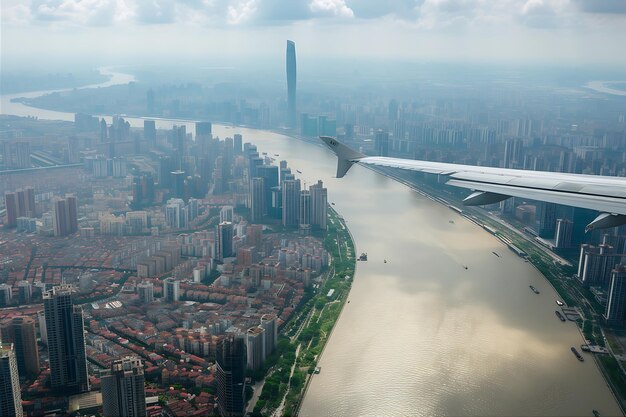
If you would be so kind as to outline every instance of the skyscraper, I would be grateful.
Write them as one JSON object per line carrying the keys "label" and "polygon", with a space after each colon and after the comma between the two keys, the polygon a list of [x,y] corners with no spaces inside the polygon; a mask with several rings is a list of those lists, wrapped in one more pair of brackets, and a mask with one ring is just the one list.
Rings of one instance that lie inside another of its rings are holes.
{"label": "skyscraper", "polygon": [[251,222],[256,223],[261,222],[262,219],[266,211],[266,197],[264,183],[264,178],[255,177],[251,179],[250,190],[250,218]]}
{"label": "skyscraper", "polygon": [[53,217],[54,233],[55,236],[64,236],[75,233],[78,229],[77,222],[77,201],[75,196],[69,196],[65,199],[57,199],[54,203],[53,209],[54,213]]}
{"label": "skyscraper", "polygon": [[6,307],[12,304],[12,287],[6,283],[2,283],[1,285],[0,283],[0,308],[5,307]]}
{"label": "skyscraper", "polygon": [[230,334],[218,342],[216,349],[216,365],[217,395],[218,411],[221,416],[243,416],[245,412],[245,381],[246,359],[246,347],[242,335],[234,335]]}
{"label": "skyscraper", "polygon": [[22,417],[23,415],[17,362],[13,345],[9,343],[0,343],[0,381],[3,383],[0,383],[0,416]]}
{"label": "skyscraper", "polygon": [[279,171],[278,166],[272,165],[263,165],[256,167],[257,177],[262,177],[264,180],[264,187],[265,201],[264,214],[269,214],[270,209],[271,205],[272,193],[272,188],[279,186]]}
{"label": "skyscraper", "polygon": [[520,164],[522,157],[522,153],[523,143],[521,139],[510,139],[505,141],[505,148],[503,164],[503,168],[518,168]]}
{"label": "skyscraper", "polygon": [[195,124],[196,136],[196,141],[201,137],[206,137],[211,138],[212,136],[212,123],[207,121],[202,121],[204,122],[196,122]]}
{"label": "skyscraper", "polygon": [[261,322],[260,326],[265,330],[264,334],[265,354],[266,357],[272,353],[276,347],[278,342],[278,326],[276,322],[276,318],[277,318],[275,314],[264,314],[261,318]]}
{"label": "skyscraper", "polygon": [[229,222],[222,222],[216,227],[215,246],[215,260],[222,261],[226,258],[233,256],[233,223]]}
{"label": "skyscraper", "polygon": [[289,127],[296,128],[296,83],[297,79],[295,43],[290,40],[287,41],[286,56],[286,69],[288,93],[288,123]]}
{"label": "skyscraper", "polygon": [[18,283],[18,299],[20,304],[27,304],[31,302],[32,294],[32,286],[30,282],[28,281],[23,280]]}
{"label": "skyscraper", "polygon": [[242,135],[240,134],[234,134],[233,139],[233,143],[234,155],[238,155],[242,153]]}
{"label": "skyscraper", "polygon": [[35,321],[29,317],[16,317],[3,321],[0,325],[1,340],[6,343],[13,343],[19,374],[21,378],[32,377],[36,377],[39,373],[39,359],[35,331]]}
{"label": "skyscraper", "polygon": [[327,213],[328,207],[327,198],[327,189],[323,185],[322,181],[320,179],[315,185],[310,186],[311,200],[311,225],[316,228],[323,230],[326,230],[327,226]]}
{"label": "skyscraper", "polygon": [[114,361],[108,371],[101,377],[103,408],[103,416],[108,417],[126,416],[129,417],[142,417],[147,416],[145,394],[145,381],[142,361],[138,358],[130,357],[126,357]]}
{"label": "skyscraper", "polygon": [[537,231],[540,237],[547,238],[551,238],[554,236],[556,224],[556,204],[543,202],[537,202]]}
{"label": "skyscraper", "polygon": [[626,267],[623,265],[619,265],[611,272],[611,281],[609,289],[609,295],[604,316],[608,324],[621,326],[626,324]]}
{"label": "skyscraper", "polygon": [[380,156],[389,156],[389,134],[386,130],[378,129],[375,134],[375,143],[377,154]]}
{"label": "skyscraper", "polygon": [[144,120],[144,131],[143,129],[144,138],[148,144],[149,148],[153,148],[156,144],[156,132],[155,121],[153,120]]}
{"label": "skyscraper", "polygon": [[82,307],[73,305],[72,293],[74,289],[69,285],[64,284],[47,291],[43,295],[50,367],[50,380],[52,389],[69,394],[81,393],[89,391],[89,384],[86,360],[84,334],[84,327]]}
{"label": "skyscraper", "polygon": [[258,370],[262,365],[265,358],[264,329],[260,327],[252,327],[247,330],[246,336],[247,358],[247,368],[253,370]]}
{"label": "skyscraper", "polygon": [[309,190],[301,190],[300,194],[299,213],[299,227],[302,229],[309,229],[311,225],[311,194]]}
{"label": "skyscraper", "polygon": [[10,227],[16,226],[17,222],[17,217],[19,217],[19,209],[17,203],[17,194],[12,192],[7,192],[9,193],[5,193],[5,202],[6,212],[5,217],[4,224]]}
{"label": "skyscraper", "polygon": [[556,226],[555,243],[555,247],[559,249],[566,248],[570,248],[572,241],[572,233],[573,227],[572,222],[566,219],[557,219]]}
{"label": "skyscraper", "polygon": [[282,224],[286,227],[299,227],[300,201],[300,180],[285,180],[282,184],[282,204],[283,208],[282,217]]}

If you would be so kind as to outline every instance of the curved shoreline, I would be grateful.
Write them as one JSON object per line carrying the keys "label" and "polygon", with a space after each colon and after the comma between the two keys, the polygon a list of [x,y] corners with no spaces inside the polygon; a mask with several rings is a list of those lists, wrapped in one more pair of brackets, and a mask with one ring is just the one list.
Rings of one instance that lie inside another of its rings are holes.
{"label": "curved shoreline", "polygon": [[[331,333],[327,339],[323,349],[320,354],[320,358],[325,351],[331,336],[337,333],[333,330],[335,330],[336,325],[340,318],[344,316],[345,308],[344,310],[345,304],[341,310],[339,315],[333,326]],[[166,119],[162,118],[156,120],[161,120],[164,122],[178,122],[193,123],[194,121],[187,120],[181,119]],[[264,130],[251,128],[262,134],[263,132],[274,133],[278,133],[283,136],[289,137],[289,132],[277,132],[269,130]],[[314,142],[305,140],[296,136],[292,136],[303,142],[309,143],[310,144]],[[350,229],[346,227],[349,233],[354,245],[356,246],[356,242],[355,242]],[[233,125],[215,124],[217,126],[231,127]],[[350,291],[346,294],[350,295],[352,288],[351,285]],[[546,277],[542,274],[541,274],[544,280]],[[69,116],[73,116],[73,114],[68,114]],[[135,118],[136,120],[140,120],[140,118]],[[355,277],[356,275],[356,268],[355,270]],[[307,385],[307,392],[308,390],[308,383]]]}

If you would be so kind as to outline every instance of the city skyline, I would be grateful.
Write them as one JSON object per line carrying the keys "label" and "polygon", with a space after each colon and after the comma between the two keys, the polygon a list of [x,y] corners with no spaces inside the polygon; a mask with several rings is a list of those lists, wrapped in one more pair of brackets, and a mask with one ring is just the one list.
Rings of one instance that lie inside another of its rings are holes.
{"label": "city skyline", "polygon": [[293,0],[166,1],[162,0],[6,0],[1,3],[2,49],[0,129],[0,367],[5,380],[0,407],[31,416],[56,413],[153,416],[405,415],[414,413],[450,415],[626,415],[626,210],[622,191],[626,169],[626,58],[619,52],[626,37],[626,7],[617,0],[391,0]]}

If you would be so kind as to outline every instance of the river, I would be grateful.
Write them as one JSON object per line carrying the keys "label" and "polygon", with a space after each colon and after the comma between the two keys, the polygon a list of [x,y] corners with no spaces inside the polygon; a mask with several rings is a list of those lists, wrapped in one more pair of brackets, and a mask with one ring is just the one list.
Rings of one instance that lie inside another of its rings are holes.
{"label": "river", "polygon": [[[321,178],[329,189],[329,199],[345,218],[355,240],[357,252],[368,251],[369,261],[359,263],[349,299],[319,362],[321,373],[313,377],[301,409],[301,416],[340,416],[391,415],[396,416],[521,415],[584,416],[596,409],[603,415],[621,415],[620,410],[591,356],[585,354],[586,362],[579,363],[569,349],[578,346],[584,342],[574,323],[562,323],[555,315],[557,296],[542,275],[482,229],[445,207],[419,195],[405,186],[357,165],[342,179],[333,178],[335,158],[324,148],[276,133],[214,124],[214,134],[223,138],[240,132],[246,141],[255,143],[261,151],[287,160],[292,168],[302,171],[300,178],[310,184]],[[2,97],[2,113],[73,121],[73,114],[31,108]],[[185,123],[189,132],[195,131],[192,123],[170,120],[157,120],[159,129]],[[142,118],[127,118],[133,127],[143,127]],[[528,286],[536,286],[542,292],[536,296]]]}

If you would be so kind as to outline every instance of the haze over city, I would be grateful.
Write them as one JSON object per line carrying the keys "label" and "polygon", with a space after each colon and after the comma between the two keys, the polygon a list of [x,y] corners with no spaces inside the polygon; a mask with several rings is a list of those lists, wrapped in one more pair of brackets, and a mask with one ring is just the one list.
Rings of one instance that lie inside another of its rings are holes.
{"label": "haze over city", "polygon": [[500,63],[599,66],[626,66],[626,59],[620,52],[626,33],[625,17],[626,6],[618,0],[511,0],[494,2],[445,0],[399,1],[302,0],[286,2],[273,0],[195,1],[184,2],[116,0],[90,1],[65,0],[51,1],[9,0],[2,3],[2,68],[14,68],[34,62],[62,69],[63,63],[107,65],[144,63],[163,64],[166,58],[202,65],[214,66],[216,56],[221,57],[219,66],[232,66],[227,61],[260,63],[273,66],[282,55],[282,41],[287,38],[297,41],[302,52],[301,61],[308,64],[320,59],[345,61],[351,59],[413,61],[442,61],[484,63]]}
{"label": "haze over city", "polygon": [[0,12],[0,417],[58,415],[155,416],[494,415],[626,415],[626,74],[626,3],[616,0],[308,0],[300,1],[254,0],[2,0]]}

